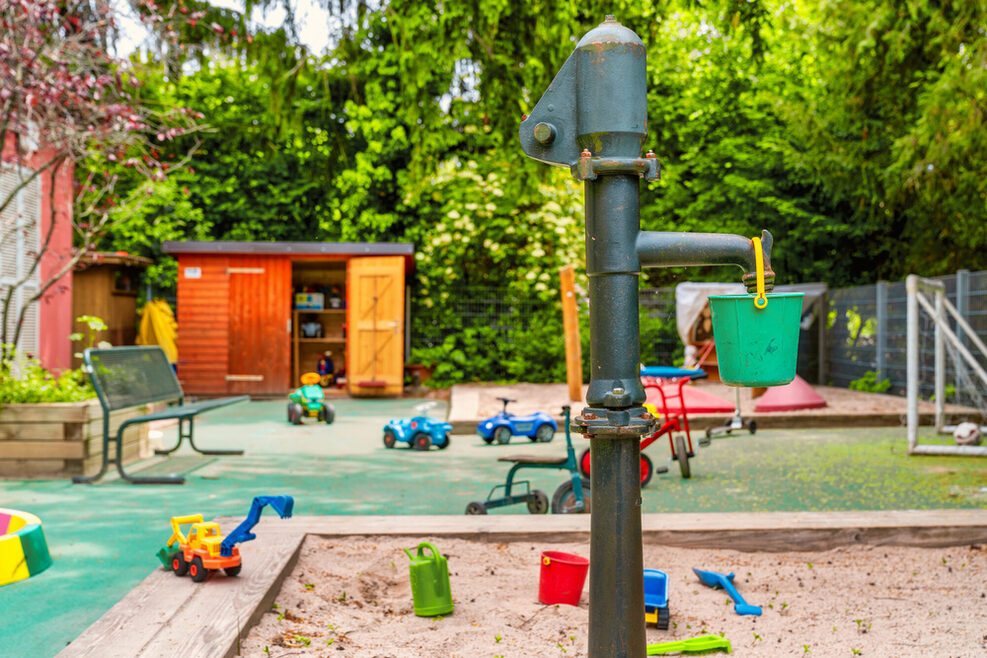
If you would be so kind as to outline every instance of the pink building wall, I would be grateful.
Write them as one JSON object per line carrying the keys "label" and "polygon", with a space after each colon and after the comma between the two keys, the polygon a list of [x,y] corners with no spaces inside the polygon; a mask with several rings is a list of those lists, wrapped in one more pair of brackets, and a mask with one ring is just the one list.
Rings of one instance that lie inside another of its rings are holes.
{"label": "pink building wall", "polygon": [[[42,259],[40,277],[42,283],[46,282],[59,271],[72,256],[72,221],[73,166],[69,163],[62,165],[54,179],[48,171],[41,175],[41,204],[40,241],[42,245],[52,226],[52,203],[55,208],[54,227],[48,251]],[[44,367],[58,371],[71,367],[72,347],[68,337],[72,330],[72,274],[71,270],[54,284],[38,302],[39,336],[39,359]],[[33,154],[26,166],[36,169],[49,160],[52,154],[49,150],[43,149]],[[3,162],[14,160],[13,137],[8,135],[2,154]],[[50,193],[54,185],[54,196]]]}

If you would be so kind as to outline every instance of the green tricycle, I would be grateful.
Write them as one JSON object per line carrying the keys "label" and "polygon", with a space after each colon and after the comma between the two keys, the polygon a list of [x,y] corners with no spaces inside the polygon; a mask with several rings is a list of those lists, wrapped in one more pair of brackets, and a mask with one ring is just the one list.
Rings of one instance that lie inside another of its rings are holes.
{"label": "green tricycle", "polygon": [[[527,504],[528,511],[532,514],[541,514],[550,511],[554,514],[577,513],[589,513],[591,500],[590,491],[590,481],[580,475],[572,444],[569,426],[570,416],[570,406],[566,405],[563,410],[566,444],[566,456],[548,457],[525,455],[502,457],[498,461],[514,463],[507,475],[505,483],[494,486],[484,501],[474,501],[469,503],[464,512],[468,515],[485,515],[489,509],[523,503]],[[539,489],[531,489],[529,481],[515,481],[515,474],[522,469],[550,469],[567,471],[568,477],[556,490],[551,501],[551,508],[547,495]]]}
{"label": "green tricycle", "polygon": [[288,422],[294,425],[301,425],[303,418],[308,417],[316,418],[330,425],[334,420],[334,407],[325,400],[324,392],[320,384],[321,376],[314,372],[303,373],[300,379],[302,386],[294,391],[289,397],[289,402],[287,406],[287,416]]}

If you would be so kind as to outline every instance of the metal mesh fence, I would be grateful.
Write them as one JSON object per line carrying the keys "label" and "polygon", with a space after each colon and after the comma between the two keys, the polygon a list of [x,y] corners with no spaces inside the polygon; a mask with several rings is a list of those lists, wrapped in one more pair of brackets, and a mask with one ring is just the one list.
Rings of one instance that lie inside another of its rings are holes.
{"label": "metal mesh fence", "polygon": [[[560,298],[546,300],[535,295],[525,296],[504,288],[488,287],[470,287],[450,290],[429,307],[424,299],[414,299],[410,348],[417,353],[462,351],[465,363],[478,364],[479,371],[470,374],[469,379],[506,380],[522,377],[526,381],[564,381],[564,341]],[[682,361],[683,347],[675,329],[674,289],[644,289],[640,293],[641,361],[648,364],[671,365]],[[588,376],[589,348],[589,304],[585,297],[578,302],[584,360],[584,374]],[[527,353],[530,367],[526,374],[513,356]]]}
{"label": "metal mesh fence", "polygon": [[459,372],[448,372],[448,366],[437,372],[441,382],[468,381],[517,381],[540,382],[565,380],[565,357],[560,298],[546,300],[535,295],[523,295],[506,288],[490,287],[463,287],[449,290],[439,294],[436,299],[413,299],[410,347],[414,356],[429,363],[455,364]]}
{"label": "metal mesh fence", "polygon": [[[520,294],[500,287],[473,287],[450,290],[427,307],[425,299],[413,298],[411,349],[443,348],[462,351],[464,364],[481,364],[468,379],[543,381],[564,381],[564,346],[560,300]],[[830,290],[824,318],[826,322],[824,383],[845,388],[871,371],[890,382],[889,392],[904,395],[906,380],[906,298],[904,281]],[[685,350],[676,330],[674,287],[640,290],[641,362],[650,365],[681,365]],[[987,271],[938,277],[945,285],[948,299],[956,306],[982,340],[987,341]],[[920,323],[920,370],[921,396],[928,398],[934,391],[934,324],[924,313]],[[819,380],[818,322],[804,329],[800,334],[798,373],[811,383]],[[947,401],[970,405],[977,399],[955,361],[947,357]],[[584,363],[589,363],[588,302],[584,297],[579,304]],[[985,358],[968,339],[965,343],[977,359]],[[952,320],[950,327],[963,336]]]}
{"label": "metal mesh fence", "polygon": [[[885,294],[878,291],[880,284],[833,290],[829,293],[827,341],[827,383],[846,388],[870,372],[890,382],[889,392],[903,396],[906,385],[906,339],[907,321],[905,285],[903,281],[885,284]],[[981,339],[987,339],[987,271],[935,277],[945,285],[947,299],[957,308]],[[929,399],[934,391],[934,322],[923,312],[919,314],[919,369],[920,395]],[[947,401],[962,404],[974,404],[979,397],[962,371],[965,367],[947,356],[946,363]],[[963,342],[982,363],[983,356],[968,339]],[[948,326],[963,339],[963,332],[950,317]],[[879,313],[887,319],[884,323],[879,322]]]}
{"label": "metal mesh fence", "polygon": [[[411,342],[412,349],[440,346],[447,337],[457,335],[467,328],[484,328],[495,332],[502,341],[511,342],[523,334],[535,323],[544,323],[546,316],[555,316],[561,331],[561,303],[557,299],[547,302],[534,296],[526,297],[502,288],[490,287],[470,287],[451,291],[433,308],[418,303],[413,310],[413,330]],[[671,364],[683,357],[683,347],[675,329],[674,288],[655,288],[640,290],[642,362],[658,364]],[[589,304],[587,299],[581,298],[578,305],[581,325],[588,327]]]}
{"label": "metal mesh fence", "polygon": [[674,292],[674,288],[652,288],[641,290],[639,294],[641,350],[641,362],[646,365],[661,365],[665,366],[680,365],[684,358],[684,347],[677,332]]}
{"label": "metal mesh fence", "polygon": [[847,387],[851,381],[864,377],[865,371],[874,371],[876,367],[876,324],[876,286],[861,286],[850,288],[831,290],[829,294],[829,311],[827,317],[827,370],[831,382],[837,386]]}
{"label": "metal mesh fence", "polygon": [[561,325],[561,302],[547,303],[533,296],[522,296],[507,289],[495,287],[463,287],[442,294],[433,306],[426,306],[423,300],[413,306],[413,328],[411,344],[412,348],[423,348],[440,346],[448,337],[458,335],[466,329],[481,329],[488,330],[501,341],[512,342],[526,331],[538,317],[550,313],[557,313]]}

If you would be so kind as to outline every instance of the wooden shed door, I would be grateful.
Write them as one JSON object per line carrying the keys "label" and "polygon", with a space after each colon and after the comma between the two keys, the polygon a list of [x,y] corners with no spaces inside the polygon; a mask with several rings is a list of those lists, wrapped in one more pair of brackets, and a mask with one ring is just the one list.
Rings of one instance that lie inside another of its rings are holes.
{"label": "wooden shed door", "polygon": [[403,387],[404,357],[404,259],[399,257],[352,258],[347,265],[348,309],[347,322],[349,331],[347,380],[350,392],[355,395],[399,395]]}
{"label": "wooden shed door", "polygon": [[291,268],[288,258],[263,256],[230,256],[227,266],[229,285],[229,356],[226,380],[229,394],[284,395],[290,387],[290,344]]}

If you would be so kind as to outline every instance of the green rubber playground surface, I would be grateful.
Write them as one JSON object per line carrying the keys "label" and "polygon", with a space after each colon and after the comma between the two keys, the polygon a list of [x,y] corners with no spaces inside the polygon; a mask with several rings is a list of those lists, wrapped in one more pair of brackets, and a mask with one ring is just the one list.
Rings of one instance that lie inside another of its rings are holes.
{"label": "green rubber playground surface", "polygon": [[[343,400],[336,402],[336,422],[330,427],[310,420],[301,428],[285,424],[283,401],[254,402],[208,412],[196,422],[197,445],[207,448],[244,448],[243,457],[202,457],[185,447],[168,459],[130,465],[132,474],[179,473],[188,477],[185,486],[135,486],[112,478],[92,487],[57,481],[0,481],[0,506],[23,510],[41,516],[54,565],[41,575],[0,588],[0,643],[6,656],[53,656],[159,565],[155,553],[170,535],[169,518],[180,514],[245,517],[254,495],[290,494],[295,498],[294,515],[418,514],[461,514],[470,500],[482,500],[493,485],[502,482],[509,466],[496,458],[512,454],[564,455],[564,437],[560,432],[550,444],[533,444],[516,437],[510,446],[486,445],[477,435],[454,436],[448,450],[423,453],[406,448],[384,449],[381,440],[382,425],[393,417],[414,415],[411,408],[421,400]],[[717,439],[691,461],[693,478],[683,481],[674,462],[668,474],[656,476],[643,492],[643,512],[695,512],[987,508],[987,462],[975,458],[909,457],[905,454],[905,428],[850,428],[817,430],[772,430]],[[561,471],[529,470],[531,484],[550,495],[566,478]],[[646,450],[656,466],[668,464],[668,444],[660,440]],[[491,511],[510,514],[527,513],[523,505]],[[173,444],[176,433],[173,427],[165,431],[165,447]],[[588,444],[579,436],[573,438],[578,452]]]}

